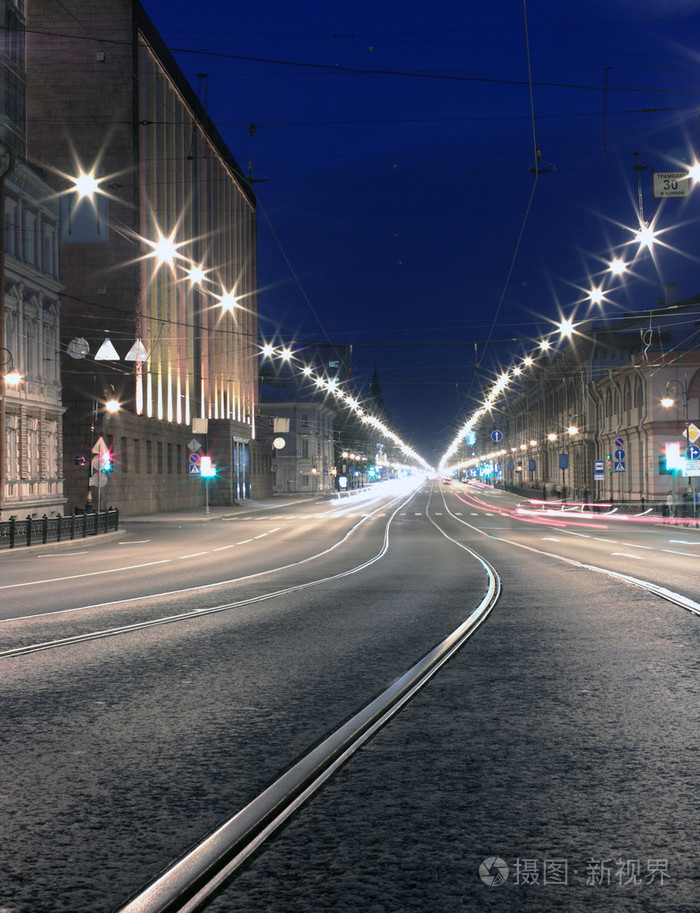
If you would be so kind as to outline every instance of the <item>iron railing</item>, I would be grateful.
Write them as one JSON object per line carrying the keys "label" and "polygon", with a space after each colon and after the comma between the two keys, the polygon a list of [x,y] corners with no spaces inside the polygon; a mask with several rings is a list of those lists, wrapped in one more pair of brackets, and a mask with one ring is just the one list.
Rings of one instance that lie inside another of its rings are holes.
{"label": "iron railing", "polygon": [[119,510],[115,507],[98,512],[74,513],[67,516],[33,518],[29,516],[22,520],[12,516],[8,521],[0,521],[0,549],[28,546],[78,539],[118,530]]}

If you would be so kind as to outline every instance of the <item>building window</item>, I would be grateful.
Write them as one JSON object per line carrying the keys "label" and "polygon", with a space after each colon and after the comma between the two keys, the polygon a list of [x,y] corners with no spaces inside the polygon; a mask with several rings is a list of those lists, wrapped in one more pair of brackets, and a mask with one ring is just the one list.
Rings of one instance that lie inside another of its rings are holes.
{"label": "building window", "polygon": [[151,440],[146,440],[146,473],[150,475],[153,471],[153,445]]}
{"label": "building window", "polygon": [[163,442],[158,440],[157,445],[157,474],[163,474]]}
{"label": "building window", "polygon": [[120,461],[120,467],[122,472],[125,473],[128,471],[128,461],[127,450],[128,442],[126,437],[121,437],[121,451],[119,455]]}
{"label": "building window", "polygon": [[35,236],[36,228],[36,215],[32,213],[26,213],[24,224],[24,261],[34,266],[36,262],[36,240]]}
{"label": "building window", "polygon": [[133,460],[134,472],[138,474],[141,472],[141,443],[140,439],[134,439],[133,444]]}

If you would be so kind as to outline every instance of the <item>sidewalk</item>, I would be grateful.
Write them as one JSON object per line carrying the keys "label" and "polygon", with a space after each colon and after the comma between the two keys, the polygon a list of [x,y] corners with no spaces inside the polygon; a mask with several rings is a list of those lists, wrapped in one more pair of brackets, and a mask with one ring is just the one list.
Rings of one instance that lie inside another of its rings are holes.
{"label": "sidewalk", "polygon": [[145,523],[157,523],[205,522],[222,519],[234,519],[257,511],[282,509],[298,504],[309,502],[324,502],[333,497],[334,493],[323,494],[316,496],[301,495],[296,497],[274,497],[258,500],[247,500],[234,505],[210,505],[209,514],[205,513],[204,504],[196,507],[178,509],[171,511],[140,515],[130,515],[120,514],[120,524]]}

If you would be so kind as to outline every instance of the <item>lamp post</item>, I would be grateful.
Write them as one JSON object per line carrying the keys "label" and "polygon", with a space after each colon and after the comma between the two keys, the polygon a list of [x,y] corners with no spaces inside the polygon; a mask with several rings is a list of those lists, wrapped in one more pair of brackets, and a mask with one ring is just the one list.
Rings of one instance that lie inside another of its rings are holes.
{"label": "lamp post", "polygon": [[[567,451],[559,454],[558,459],[558,465],[562,472],[562,499],[566,499],[566,470],[569,465],[569,455]],[[551,443],[555,443],[561,435],[563,439],[565,433],[571,438],[575,437],[579,432],[578,426],[572,424],[567,427],[565,432],[550,432],[547,436],[547,440]]]}
{"label": "lamp post", "polygon": [[[14,168],[15,160],[15,154],[13,150],[0,145],[0,351],[6,352],[5,298],[5,218],[4,214],[5,204],[5,182]],[[0,517],[5,506],[6,472],[5,408],[6,385],[5,372],[3,368],[0,372]]]}
{"label": "lamp post", "polygon": [[[684,429],[683,434],[685,438],[686,446],[685,454],[684,458],[687,466],[688,453],[688,449],[690,445],[689,434],[690,421],[689,420],[689,411],[687,377],[683,383],[677,379],[671,379],[667,381],[665,390],[666,394],[661,401],[661,405],[665,408],[670,408],[677,402],[671,394],[674,389],[683,398],[684,418]],[[674,471],[673,482],[673,495],[674,503],[676,500],[676,474]],[[694,520],[696,514],[695,507],[695,498],[692,496],[692,515]]]}

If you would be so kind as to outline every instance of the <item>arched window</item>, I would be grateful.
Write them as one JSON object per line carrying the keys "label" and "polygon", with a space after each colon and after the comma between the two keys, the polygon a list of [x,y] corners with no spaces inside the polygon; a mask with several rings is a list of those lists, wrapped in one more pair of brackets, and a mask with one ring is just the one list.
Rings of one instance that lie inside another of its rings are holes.
{"label": "arched window", "polygon": [[626,425],[629,426],[631,422],[632,394],[630,380],[628,376],[624,381],[623,396],[623,413]]}

